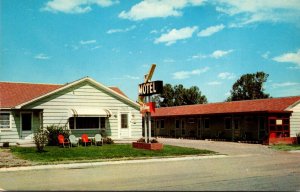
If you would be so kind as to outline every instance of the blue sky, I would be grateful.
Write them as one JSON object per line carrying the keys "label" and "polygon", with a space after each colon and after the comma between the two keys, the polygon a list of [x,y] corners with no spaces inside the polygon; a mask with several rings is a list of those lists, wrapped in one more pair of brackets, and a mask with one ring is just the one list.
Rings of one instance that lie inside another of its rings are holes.
{"label": "blue sky", "polygon": [[0,44],[1,46],[0,81],[5,81],[62,84],[88,76],[108,86],[118,86],[133,100],[137,100],[138,84],[143,82],[143,77],[148,71],[153,62],[157,65],[152,80],[162,80],[173,85],[182,84],[186,87],[197,85],[210,102],[222,102],[227,98],[233,84],[241,75],[261,71],[269,74],[268,80],[265,86],[265,92],[274,97],[300,95],[300,0],[211,0],[207,1],[199,0],[151,0],[147,1],[123,0],[118,1],[114,0],[28,0],[24,1],[14,0],[1,0]]}

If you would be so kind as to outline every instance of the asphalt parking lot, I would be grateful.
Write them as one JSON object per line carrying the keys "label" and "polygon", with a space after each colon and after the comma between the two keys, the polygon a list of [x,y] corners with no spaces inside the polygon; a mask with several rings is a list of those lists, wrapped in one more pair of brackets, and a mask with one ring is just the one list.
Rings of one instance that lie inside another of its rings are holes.
{"label": "asphalt parking lot", "polygon": [[211,150],[217,152],[221,154],[232,155],[241,155],[250,154],[271,155],[275,153],[280,153],[280,152],[272,150],[267,145],[255,144],[242,143],[232,142],[217,141],[197,140],[179,139],[167,138],[158,138],[158,141],[163,143],[166,144],[179,146],[196,148],[201,149],[206,149]]}

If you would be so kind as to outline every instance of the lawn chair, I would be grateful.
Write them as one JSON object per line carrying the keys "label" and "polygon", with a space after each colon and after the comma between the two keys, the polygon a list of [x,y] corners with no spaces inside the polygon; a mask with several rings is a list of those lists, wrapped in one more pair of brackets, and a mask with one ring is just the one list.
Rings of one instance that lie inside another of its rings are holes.
{"label": "lawn chair", "polygon": [[91,139],[89,139],[87,134],[82,134],[81,139],[82,139],[82,143],[86,144],[85,145],[85,146],[90,143],[91,145],[92,143]]}
{"label": "lawn chair", "polygon": [[58,137],[58,141],[59,145],[63,146],[64,148],[67,144],[68,147],[70,147],[70,143],[68,139],[65,139],[63,135],[59,134]]}
{"label": "lawn chair", "polygon": [[101,135],[100,134],[96,134],[95,137],[95,145],[97,146],[98,143],[102,143],[100,144],[103,145],[103,140]]}
{"label": "lawn chair", "polygon": [[76,135],[70,135],[69,138],[70,144],[72,148],[73,144],[75,146],[79,146],[79,139],[74,136]]}

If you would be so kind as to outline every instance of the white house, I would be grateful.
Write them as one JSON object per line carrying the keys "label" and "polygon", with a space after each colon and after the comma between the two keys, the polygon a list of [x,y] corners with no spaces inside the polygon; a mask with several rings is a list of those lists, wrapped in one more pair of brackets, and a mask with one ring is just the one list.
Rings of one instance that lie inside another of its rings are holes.
{"label": "white house", "polygon": [[60,126],[65,126],[71,130],[71,133],[79,137],[83,133],[93,136],[101,131],[101,129],[105,129],[108,136],[114,139],[122,140],[123,139],[136,139],[142,137],[142,117],[139,111],[139,105],[125,96],[123,92],[116,87],[108,87],[88,77],[86,77],[76,81],[62,85],[22,83],[6,82],[0,82],[0,143],[6,142],[15,143],[25,141],[32,140],[34,132],[39,128],[53,125]]}

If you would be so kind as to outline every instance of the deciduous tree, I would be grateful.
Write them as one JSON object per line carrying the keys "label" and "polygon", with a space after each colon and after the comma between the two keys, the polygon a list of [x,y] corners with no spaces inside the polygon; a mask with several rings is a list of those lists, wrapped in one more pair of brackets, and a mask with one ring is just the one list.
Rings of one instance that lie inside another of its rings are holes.
{"label": "deciduous tree", "polygon": [[228,101],[249,100],[266,98],[270,98],[269,94],[264,93],[264,91],[263,84],[266,82],[269,75],[263,72],[256,72],[258,73],[249,74],[245,74],[243,75],[233,84],[232,89],[230,92],[232,94],[227,98],[227,102]]}

